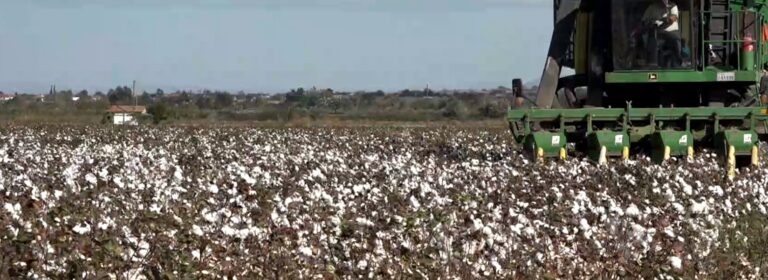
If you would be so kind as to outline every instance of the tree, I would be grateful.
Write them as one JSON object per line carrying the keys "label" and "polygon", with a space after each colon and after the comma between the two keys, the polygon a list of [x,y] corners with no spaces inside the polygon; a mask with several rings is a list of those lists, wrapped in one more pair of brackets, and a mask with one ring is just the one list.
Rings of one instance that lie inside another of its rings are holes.
{"label": "tree", "polygon": [[133,104],[132,99],[133,95],[131,89],[126,86],[119,86],[114,89],[110,89],[107,94],[109,100],[111,104],[120,104],[124,105]]}
{"label": "tree", "polygon": [[209,96],[203,95],[197,95],[199,96],[195,96],[195,103],[199,108],[204,110],[209,109],[213,109],[214,105],[210,97]]}
{"label": "tree", "polygon": [[153,116],[152,117],[154,123],[157,124],[168,119],[170,114],[167,105],[161,102],[155,104],[148,107],[146,112]]}
{"label": "tree", "polygon": [[502,117],[503,116],[505,112],[505,108],[502,104],[491,102],[483,102],[485,103],[478,108],[480,115],[484,117],[485,118],[489,118],[493,119]]}
{"label": "tree", "polygon": [[145,91],[141,96],[139,102],[140,104],[144,105],[148,105],[152,103],[153,102],[153,98],[152,97],[149,93]]}
{"label": "tree", "polygon": [[228,108],[232,106],[234,102],[234,97],[230,94],[226,92],[217,92],[214,96],[215,100],[214,104],[217,109]]}
{"label": "tree", "polygon": [[442,113],[444,117],[459,119],[465,118],[467,114],[467,109],[462,101],[455,98],[451,98],[451,100],[447,102],[445,107],[443,108]]}

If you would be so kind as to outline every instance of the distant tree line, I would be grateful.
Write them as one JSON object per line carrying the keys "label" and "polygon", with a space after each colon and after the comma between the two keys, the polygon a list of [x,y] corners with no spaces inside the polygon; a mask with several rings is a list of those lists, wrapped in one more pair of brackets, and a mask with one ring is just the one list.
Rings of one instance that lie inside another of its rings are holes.
{"label": "distant tree line", "polygon": [[347,92],[313,88],[309,89],[298,88],[282,93],[273,94],[218,91],[205,90],[196,92],[183,90],[167,93],[161,89],[134,95],[129,86],[116,86],[105,93],[98,91],[92,94],[85,90],[75,93],[70,90],[57,90],[53,86],[47,95],[15,94],[15,98],[0,104],[0,114],[22,116],[44,116],[50,114],[96,117],[103,114],[111,105],[145,105],[155,122],[208,120],[206,121],[289,121],[299,119],[313,120],[327,118],[346,120],[426,121],[439,120],[498,119],[503,117],[510,102],[511,89],[505,87],[483,90],[446,90],[436,91],[429,89],[418,90],[406,89],[398,92],[370,91]]}

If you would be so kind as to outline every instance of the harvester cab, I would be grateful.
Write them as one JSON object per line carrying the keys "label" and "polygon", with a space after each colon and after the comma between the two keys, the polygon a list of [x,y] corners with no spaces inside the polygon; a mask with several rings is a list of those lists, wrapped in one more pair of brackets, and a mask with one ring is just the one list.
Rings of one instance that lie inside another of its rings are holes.
{"label": "harvester cab", "polygon": [[661,162],[675,156],[692,156],[696,145],[708,146],[717,150],[731,177],[739,163],[759,165],[759,139],[766,135],[766,91],[768,79],[764,78],[768,64],[766,42],[768,38],[768,0],[554,0],[554,26],[550,45],[537,92],[527,95],[517,81],[514,106],[508,111],[508,119],[516,140],[525,146],[529,153],[538,160],[550,157],[567,157],[571,146],[598,162],[605,163],[609,157],[629,158],[630,151],[649,152],[654,161]]}

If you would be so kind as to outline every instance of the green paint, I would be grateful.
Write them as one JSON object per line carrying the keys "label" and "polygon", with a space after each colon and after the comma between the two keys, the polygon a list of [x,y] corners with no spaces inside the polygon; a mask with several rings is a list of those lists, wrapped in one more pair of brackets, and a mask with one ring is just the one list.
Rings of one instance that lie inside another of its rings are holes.
{"label": "green paint", "polygon": [[654,133],[650,136],[652,148],[651,157],[653,161],[659,163],[664,160],[665,149],[668,147],[670,151],[670,156],[684,156],[688,154],[688,148],[693,146],[694,137],[690,131],[684,131],[663,130]]}
{"label": "green paint", "polygon": [[507,117],[509,121],[556,121],[562,118],[566,123],[573,122],[584,122],[590,115],[593,121],[619,121],[623,115],[627,115],[630,121],[641,121],[648,120],[652,116],[658,121],[681,120],[686,114],[690,116],[691,120],[711,120],[716,115],[722,120],[731,120],[746,119],[752,114],[759,120],[768,120],[768,116],[761,113],[762,109],[758,107],[729,107],[721,108],[698,107],[694,108],[590,108],[568,109],[509,109]]}
{"label": "green paint", "polygon": [[542,149],[544,153],[544,157],[558,157],[560,153],[560,149],[565,147],[567,143],[566,135],[561,132],[537,131],[539,132],[534,132],[526,136],[524,142],[524,147],[531,152],[536,153],[538,148]]}
{"label": "green paint", "polygon": [[741,130],[729,129],[717,133],[714,138],[714,144],[716,149],[721,152],[727,151],[728,146],[734,146],[736,155],[740,156],[747,155],[751,155],[753,146],[758,144],[758,134],[753,130]]}
{"label": "green paint", "polygon": [[612,72],[606,73],[605,77],[606,83],[613,84],[640,83],[688,83],[697,82],[701,83],[722,82],[749,82],[754,83],[759,81],[759,72],[755,71],[721,71],[713,69],[708,69],[703,71],[685,70],[670,70],[648,71],[628,71]]}
{"label": "green paint", "polygon": [[588,154],[590,159],[597,161],[599,158],[602,147],[606,147],[606,156],[621,156],[625,147],[629,147],[630,143],[629,135],[623,131],[617,131],[600,130],[589,133],[588,132],[587,139]]}
{"label": "green paint", "polygon": [[[665,131],[657,137],[676,137],[677,132],[657,129],[665,122],[673,121],[685,124],[685,128],[679,127],[682,131],[687,131],[693,140],[700,140],[710,138],[722,130],[720,123],[725,122],[741,121],[745,125],[745,129],[734,131],[749,131],[767,133],[756,128],[768,121],[768,116],[761,107],[734,107],[718,108],[700,107],[696,108],[592,108],[570,109],[509,109],[507,118],[510,124],[527,128],[512,131],[515,138],[519,143],[527,139],[531,142],[545,143],[547,139],[535,140],[527,136],[533,134],[556,133],[564,136],[568,133],[576,132],[575,127],[579,124],[583,129],[590,123],[597,127],[606,126],[612,126],[623,133],[627,134],[627,142],[636,143],[653,136],[656,132]],[[587,131],[583,138],[568,137],[568,142],[578,142],[590,137],[597,137],[597,143],[603,143],[609,140],[605,131],[599,130],[594,134],[588,134],[593,131]],[[544,123],[554,127],[551,132],[547,131],[532,132],[530,128],[536,123]],[[666,139],[661,139],[657,141],[666,142],[673,141]],[[554,150],[545,152],[555,154]],[[755,142],[758,138],[755,133]],[[637,127],[632,123],[638,123]]]}

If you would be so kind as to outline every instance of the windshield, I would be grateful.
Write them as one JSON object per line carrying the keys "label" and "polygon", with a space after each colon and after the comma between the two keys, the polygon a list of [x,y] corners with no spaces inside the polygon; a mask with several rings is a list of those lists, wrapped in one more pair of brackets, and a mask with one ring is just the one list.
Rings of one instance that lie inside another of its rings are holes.
{"label": "windshield", "polygon": [[690,31],[688,23],[690,22],[690,7],[682,1],[650,0],[612,0],[612,19],[614,66],[616,70],[670,69],[681,68],[689,68],[691,64]]}

